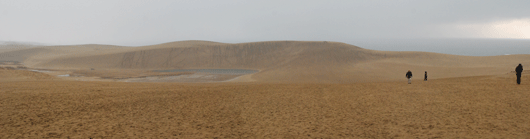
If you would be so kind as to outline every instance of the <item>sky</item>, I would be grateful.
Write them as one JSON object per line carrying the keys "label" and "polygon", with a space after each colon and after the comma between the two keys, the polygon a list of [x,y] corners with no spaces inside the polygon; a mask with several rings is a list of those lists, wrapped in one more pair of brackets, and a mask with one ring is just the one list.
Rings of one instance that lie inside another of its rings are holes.
{"label": "sky", "polygon": [[332,0],[169,0],[9,0],[0,0],[0,41],[11,41],[34,42],[57,45],[78,44],[107,44],[127,46],[138,46],[185,40],[203,40],[231,43],[279,40],[322,41],[332,41],[353,43],[357,40],[457,38],[492,38],[515,39],[530,39],[530,1],[526,0]]}

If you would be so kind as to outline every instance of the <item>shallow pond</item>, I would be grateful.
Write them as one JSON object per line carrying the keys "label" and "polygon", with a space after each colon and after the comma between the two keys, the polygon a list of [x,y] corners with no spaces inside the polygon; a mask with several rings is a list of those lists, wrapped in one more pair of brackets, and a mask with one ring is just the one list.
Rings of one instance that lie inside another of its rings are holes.
{"label": "shallow pond", "polygon": [[254,70],[238,69],[173,69],[171,70],[155,70],[155,72],[199,72],[204,73],[221,74],[250,74],[258,72],[258,70]]}

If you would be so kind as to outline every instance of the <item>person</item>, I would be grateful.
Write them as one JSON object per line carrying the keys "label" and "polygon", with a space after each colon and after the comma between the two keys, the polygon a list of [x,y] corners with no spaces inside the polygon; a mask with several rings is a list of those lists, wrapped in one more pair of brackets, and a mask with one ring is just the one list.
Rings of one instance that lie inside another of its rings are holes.
{"label": "person", "polygon": [[520,84],[521,80],[521,74],[523,70],[523,68],[521,64],[520,64],[516,67],[515,71],[516,71],[517,80],[517,84]]}
{"label": "person", "polygon": [[409,69],[407,73],[406,72],[406,76],[408,79],[408,84],[411,84],[411,81],[412,73]]}
{"label": "person", "polygon": [[427,77],[427,71],[425,71],[424,80],[424,81],[428,81],[427,80],[428,75]]}

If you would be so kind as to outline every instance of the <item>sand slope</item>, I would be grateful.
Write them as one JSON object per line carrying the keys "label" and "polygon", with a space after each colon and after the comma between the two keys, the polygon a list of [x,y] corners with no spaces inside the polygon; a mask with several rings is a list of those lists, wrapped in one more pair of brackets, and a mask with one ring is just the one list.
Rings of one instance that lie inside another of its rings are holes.
{"label": "sand slope", "polygon": [[41,63],[45,61],[48,61],[52,59],[61,58],[66,58],[72,56],[82,56],[98,54],[117,51],[115,50],[121,51],[128,50],[129,47],[116,46],[108,45],[102,45],[88,44],[86,45],[60,46],[48,46],[28,47],[12,49],[6,49],[6,51],[0,51],[0,61],[16,61],[24,63],[27,66],[31,67],[35,64]]}
{"label": "sand slope", "polygon": [[530,55],[518,55],[479,57],[461,56],[423,52],[395,52],[370,50],[347,44],[335,42],[317,42],[283,41],[259,42],[232,44],[203,41],[182,41],[150,46],[135,47],[102,46],[98,48],[113,48],[105,50],[99,50],[93,47],[63,46],[40,48],[34,48],[2,53],[0,55],[18,55],[17,60],[23,60],[25,65],[31,67],[61,69],[132,69],[149,70],[172,69],[249,69],[260,70],[260,72],[253,75],[249,79],[260,82],[292,82],[323,83],[342,83],[380,81],[394,81],[403,79],[406,70],[412,70],[415,79],[423,78],[423,71],[429,71],[430,79],[470,76],[503,74],[512,71],[518,63],[530,64]]}
{"label": "sand slope", "polygon": [[29,81],[42,80],[52,80],[56,79],[56,78],[50,75],[42,73],[35,72],[24,70],[17,70],[6,68],[0,67],[0,81],[26,81],[31,80]]}

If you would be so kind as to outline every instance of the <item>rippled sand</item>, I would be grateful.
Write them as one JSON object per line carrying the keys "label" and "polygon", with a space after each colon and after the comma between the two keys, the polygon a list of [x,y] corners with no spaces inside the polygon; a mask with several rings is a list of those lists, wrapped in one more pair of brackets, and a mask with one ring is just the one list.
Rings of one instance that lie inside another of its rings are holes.
{"label": "rippled sand", "polygon": [[416,79],[409,86],[405,80],[398,82],[358,83],[350,84],[282,84],[260,83],[220,83],[200,84],[178,83],[131,83],[109,82],[83,82],[54,80],[0,81],[0,138],[183,138],[364,138],[525,138],[530,136],[530,76],[523,75],[523,84],[515,85],[515,75],[492,76],[468,77],[430,80],[426,82]]}

